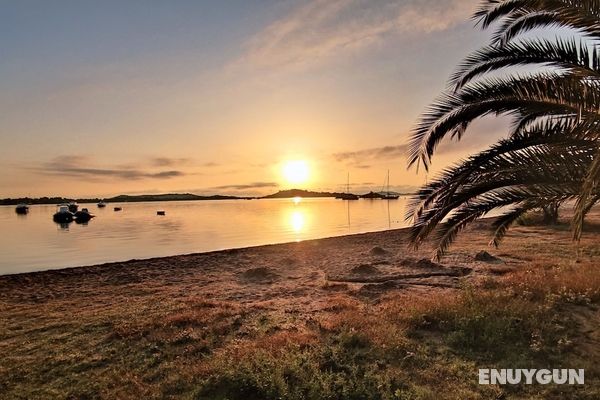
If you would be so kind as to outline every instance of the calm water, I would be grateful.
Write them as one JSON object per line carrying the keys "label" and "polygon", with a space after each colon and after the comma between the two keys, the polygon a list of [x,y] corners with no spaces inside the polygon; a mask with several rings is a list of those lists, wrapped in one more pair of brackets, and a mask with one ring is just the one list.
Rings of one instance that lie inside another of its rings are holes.
{"label": "calm water", "polygon": [[[13,206],[0,206],[0,224],[2,231],[0,246],[0,274],[5,274],[86,265],[114,261],[154,257],[287,242],[403,227],[406,199],[401,198],[395,201],[365,200],[350,202],[332,199],[295,199],[127,203],[121,204],[112,203],[103,209],[98,209],[95,204],[82,205],[97,216],[86,225],[70,224],[65,228],[51,221],[57,207],[49,205],[31,206],[29,214],[24,216],[16,214]],[[166,210],[166,216],[156,216],[156,210]],[[121,213],[112,211],[115,205],[123,206]]]}

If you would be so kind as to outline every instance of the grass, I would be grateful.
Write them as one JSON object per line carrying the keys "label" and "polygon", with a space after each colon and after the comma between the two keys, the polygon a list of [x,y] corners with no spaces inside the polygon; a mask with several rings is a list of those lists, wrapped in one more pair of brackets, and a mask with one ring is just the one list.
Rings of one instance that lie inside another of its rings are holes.
{"label": "grass", "polygon": [[[0,312],[9,318],[0,318],[0,398],[5,399],[227,399],[231,400],[314,399],[600,399],[600,347],[600,271],[597,266],[598,245],[593,240],[582,244],[582,260],[574,264],[566,252],[560,258],[552,252],[540,255],[525,268],[497,277],[474,281],[458,290],[433,290],[426,294],[396,291],[371,302],[338,289],[328,291],[325,308],[308,316],[271,307],[208,300],[194,296],[170,297],[158,287],[152,297],[161,299],[160,303],[147,302],[147,296],[129,297],[126,302],[119,298],[100,297],[85,305],[67,297],[44,304],[13,305],[8,302],[0,303]],[[478,368],[586,368],[586,385],[582,387],[538,386],[480,386],[477,382]]]}

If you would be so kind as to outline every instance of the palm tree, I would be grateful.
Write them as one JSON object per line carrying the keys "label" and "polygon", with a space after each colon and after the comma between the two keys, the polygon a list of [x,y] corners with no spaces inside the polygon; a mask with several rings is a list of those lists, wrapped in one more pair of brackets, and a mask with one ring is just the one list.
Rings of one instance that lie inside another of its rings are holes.
{"label": "palm tree", "polygon": [[[440,257],[457,235],[468,223],[492,210],[503,207],[509,210],[499,219],[493,243],[497,245],[511,223],[524,213],[532,209],[554,208],[566,200],[577,200],[573,227],[574,239],[580,239],[585,215],[599,199],[600,181],[600,59],[597,48],[600,37],[600,1],[548,0],[486,0],[474,17],[484,28],[496,23],[498,27],[490,44],[466,58],[450,80],[451,88],[428,109],[414,130],[410,144],[409,165],[421,165],[428,170],[436,147],[447,136],[460,140],[473,120],[491,114],[512,116],[513,124],[509,137],[487,150],[445,170],[439,178],[422,188],[415,198],[409,215],[415,222],[412,234],[413,242],[418,245],[437,229],[438,246],[436,256]],[[543,38],[544,30],[561,26],[561,35],[552,40]],[[524,38],[524,34],[536,28],[541,35]]]}

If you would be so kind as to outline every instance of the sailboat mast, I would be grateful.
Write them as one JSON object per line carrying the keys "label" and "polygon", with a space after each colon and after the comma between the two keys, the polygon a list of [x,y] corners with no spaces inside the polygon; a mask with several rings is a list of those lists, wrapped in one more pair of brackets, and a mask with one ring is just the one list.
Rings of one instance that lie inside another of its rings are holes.
{"label": "sailboat mast", "polygon": [[389,185],[389,170],[388,168],[387,175],[387,193],[385,194],[389,195],[390,194]]}
{"label": "sailboat mast", "polygon": [[349,171],[347,174],[347,193],[351,193],[349,191]]}

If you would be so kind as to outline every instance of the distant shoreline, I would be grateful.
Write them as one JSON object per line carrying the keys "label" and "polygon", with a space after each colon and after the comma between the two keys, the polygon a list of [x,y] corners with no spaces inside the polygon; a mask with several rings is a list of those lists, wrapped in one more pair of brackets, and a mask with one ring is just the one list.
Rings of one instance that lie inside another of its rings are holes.
{"label": "distant shoreline", "polygon": [[[109,198],[77,198],[55,197],[48,197],[30,198],[28,197],[0,199],[0,205],[15,205],[23,203],[29,205],[50,205],[73,202],[85,204],[90,203],[97,203],[101,201],[108,203],[139,202],[180,201],[230,200],[247,200],[289,198],[299,197],[306,198],[329,198],[336,197],[345,193],[333,192],[319,192],[297,189],[291,189],[264,196],[255,197],[249,196],[213,195],[206,196],[187,193],[181,194],[133,195],[120,195]],[[411,194],[409,193],[395,193],[402,196]]]}

